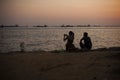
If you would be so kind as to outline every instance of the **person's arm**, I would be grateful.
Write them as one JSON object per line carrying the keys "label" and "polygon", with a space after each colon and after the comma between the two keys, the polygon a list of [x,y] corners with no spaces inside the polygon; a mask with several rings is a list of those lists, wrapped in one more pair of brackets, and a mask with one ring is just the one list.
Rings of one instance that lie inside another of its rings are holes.
{"label": "person's arm", "polygon": [[83,39],[83,38],[81,38],[80,41],[81,44]]}
{"label": "person's arm", "polygon": [[64,40],[65,42],[68,38],[68,35],[66,34],[64,34]]}

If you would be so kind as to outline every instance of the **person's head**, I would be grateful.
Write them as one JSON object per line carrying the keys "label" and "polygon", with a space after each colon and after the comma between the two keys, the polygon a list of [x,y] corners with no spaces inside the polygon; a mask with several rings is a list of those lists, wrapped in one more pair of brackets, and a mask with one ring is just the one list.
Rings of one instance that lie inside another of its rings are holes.
{"label": "person's head", "polygon": [[71,31],[69,31],[69,35],[71,36],[72,34],[74,37],[74,33]]}
{"label": "person's head", "polygon": [[83,36],[86,37],[88,37],[88,33],[86,32],[84,32]]}

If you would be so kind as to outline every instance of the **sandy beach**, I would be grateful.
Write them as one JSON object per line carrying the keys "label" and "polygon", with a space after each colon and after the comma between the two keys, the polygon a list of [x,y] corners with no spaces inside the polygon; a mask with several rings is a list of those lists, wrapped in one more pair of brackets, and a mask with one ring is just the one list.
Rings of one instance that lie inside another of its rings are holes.
{"label": "sandy beach", "polygon": [[72,52],[70,53],[63,51],[58,51],[46,52],[42,51],[34,52],[12,52],[4,54],[1,53],[0,56],[0,80],[120,80],[120,48],[110,48],[108,49],[100,49],[89,51]]}

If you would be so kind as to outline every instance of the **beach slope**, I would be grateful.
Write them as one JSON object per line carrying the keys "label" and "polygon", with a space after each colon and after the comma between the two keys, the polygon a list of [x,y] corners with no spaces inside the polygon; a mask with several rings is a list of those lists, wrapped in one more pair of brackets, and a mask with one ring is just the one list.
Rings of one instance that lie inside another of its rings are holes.
{"label": "beach slope", "polygon": [[37,52],[12,52],[5,54],[0,54],[0,80],[120,80],[120,48],[111,48],[107,50],[105,49],[101,49],[89,51],[71,52],[72,53],[64,52],[59,52],[55,51],[51,52],[45,52],[41,51]]}

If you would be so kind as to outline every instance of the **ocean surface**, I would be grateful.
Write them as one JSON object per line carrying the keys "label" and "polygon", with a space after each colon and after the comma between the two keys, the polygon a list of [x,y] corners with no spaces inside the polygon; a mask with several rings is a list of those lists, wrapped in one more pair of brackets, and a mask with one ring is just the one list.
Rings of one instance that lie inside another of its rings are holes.
{"label": "ocean surface", "polygon": [[104,48],[112,47],[116,47],[120,46],[120,27],[7,27],[3,28],[0,28],[0,52],[7,52],[16,51],[20,51],[20,44],[24,42],[24,50],[27,51],[39,51],[44,50],[44,51],[61,50],[65,50],[65,46],[66,42],[63,41],[63,36],[64,34],[68,34],[69,31],[73,31],[75,35],[74,44],[77,48],[80,48],[79,43],[80,39],[81,39],[84,32],[88,32],[93,44],[93,48],[91,49]]}

